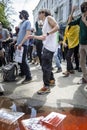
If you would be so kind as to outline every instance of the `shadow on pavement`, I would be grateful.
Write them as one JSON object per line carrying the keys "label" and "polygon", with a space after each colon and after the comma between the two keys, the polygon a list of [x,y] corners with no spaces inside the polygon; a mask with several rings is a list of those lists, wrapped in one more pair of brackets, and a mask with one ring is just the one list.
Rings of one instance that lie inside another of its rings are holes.
{"label": "shadow on pavement", "polygon": [[81,76],[81,74],[77,73],[76,74],[72,74],[68,77],[64,77],[63,74],[61,77],[61,75],[57,77],[59,78],[56,78],[56,79],[58,86],[58,87],[63,88],[64,87],[68,87],[73,85],[77,85],[77,79],[78,81]]}
{"label": "shadow on pavement", "polygon": [[[87,92],[84,94],[84,88],[87,87],[87,85],[82,85],[80,86],[79,86],[77,90],[75,92],[72,99],[66,99],[68,98],[64,99],[66,98],[62,99],[58,99],[57,101],[57,105],[59,109],[60,108],[64,106],[67,107],[65,106],[70,107],[77,108],[81,108],[85,109],[83,108],[87,109],[87,97],[86,98],[85,94],[87,95]],[[84,104],[85,104],[85,105],[84,106]]]}

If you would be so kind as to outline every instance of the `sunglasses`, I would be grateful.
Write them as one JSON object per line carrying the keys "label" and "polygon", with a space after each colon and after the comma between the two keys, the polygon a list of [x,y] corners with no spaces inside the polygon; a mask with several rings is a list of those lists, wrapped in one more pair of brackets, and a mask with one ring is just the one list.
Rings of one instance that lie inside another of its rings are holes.
{"label": "sunglasses", "polygon": [[39,14],[44,13],[46,12],[42,11],[40,12],[39,13]]}

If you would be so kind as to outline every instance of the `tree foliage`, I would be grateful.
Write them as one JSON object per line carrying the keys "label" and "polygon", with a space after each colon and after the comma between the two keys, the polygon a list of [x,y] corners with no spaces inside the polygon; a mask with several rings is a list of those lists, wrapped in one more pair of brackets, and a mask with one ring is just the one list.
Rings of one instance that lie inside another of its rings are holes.
{"label": "tree foliage", "polygon": [[9,22],[5,14],[5,7],[2,2],[1,4],[0,2],[0,22],[3,22],[1,23],[5,26],[3,27],[8,27],[9,26]]}
{"label": "tree foliage", "polygon": [[11,16],[14,12],[14,8],[13,10],[11,0],[1,0],[0,5],[0,21],[3,23],[4,27],[8,27],[12,24],[8,21],[11,20]]}

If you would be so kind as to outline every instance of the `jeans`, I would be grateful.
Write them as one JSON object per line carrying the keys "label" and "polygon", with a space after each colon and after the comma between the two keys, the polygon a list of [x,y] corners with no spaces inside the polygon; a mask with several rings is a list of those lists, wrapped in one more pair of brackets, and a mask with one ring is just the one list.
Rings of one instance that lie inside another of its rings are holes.
{"label": "jeans", "polygon": [[24,45],[23,44],[24,49],[23,54],[22,63],[20,65],[21,73],[25,75],[26,76],[25,79],[31,79],[31,74],[29,66],[27,62],[27,57],[28,47]]}
{"label": "jeans", "polygon": [[42,41],[38,40],[36,43],[36,48],[38,59],[39,57],[40,64],[42,67],[42,49],[43,45]]}
{"label": "jeans", "polygon": [[50,80],[54,80],[54,78],[52,70],[52,63],[53,55],[54,53],[44,48],[43,50],[42,59],[42,65],[43,77],[43,81],[45,86],[49,87]]}
{"label": "jeans", "polygon": [[31,62],[32,60],[32,58],[33,46],[29,45],[28,50],[28,54],[29,56]]}
{"label": "jeans", "polygon": [[58,54],[58,48],[54,54],[54,58],[57,68],[60,69],[61,68],[60,61]]}

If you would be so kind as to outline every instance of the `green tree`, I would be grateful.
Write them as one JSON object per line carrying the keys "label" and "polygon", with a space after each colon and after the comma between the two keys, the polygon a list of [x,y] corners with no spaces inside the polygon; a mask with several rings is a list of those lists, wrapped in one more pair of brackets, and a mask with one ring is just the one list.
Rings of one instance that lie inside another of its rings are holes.
{"label": "green tree", "polygon": [[8,27],[9,26],[9,22],[5,14],[5,7],[2,2],[1,4],[0,2],[0,22],[2,22],[4,26],[4,27]]}
{"label": "green tree", "polygon": [[3,24],[5,28],[6,26],[6,28],[12,25],[11,24],[9,21],[12,21],[11,16],[11,14],[12,16],[14,12],[15,14],[13,7],[12,8],[12,4],[11,0],[1,0],[0,5],[0,20]]}

